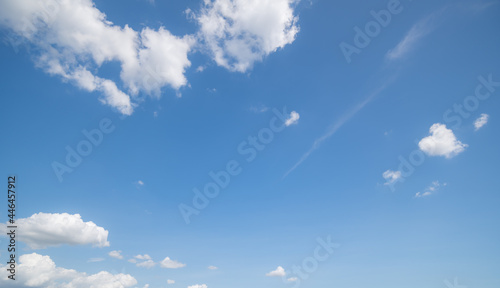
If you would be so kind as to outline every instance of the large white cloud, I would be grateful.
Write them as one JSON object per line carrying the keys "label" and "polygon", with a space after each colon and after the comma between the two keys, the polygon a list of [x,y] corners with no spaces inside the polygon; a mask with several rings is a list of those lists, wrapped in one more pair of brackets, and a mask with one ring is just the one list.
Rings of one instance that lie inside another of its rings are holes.
{"label": "large white cloud", "polygon": [[145,28],[139,33],[128,26],[120,27],[107,20],[106,15],[97,9],[91,0],[0,0],[0,26],[6,27],[32,47],[35,54],[36,64],[50,74],[59,76],[87,91],[100,91],[103,96],[100,101],[117,109],[123,114],[130,115],[135,107],[130,96],[119,89],[114,81],[97,76],[98,69],[103,63],[113,61],[119,62],[121,66],[120,76],[124,87],[128,89],[128,93],[135,95],[142,91],[146,93],[158,93],[161,88],[167,85],[177,89],[188,83],[183,73],[190,64],[187,55],[195,41],[192,36],[176,37],[163,28],[156,30]]}
{"label": "large white cloud", "polygon": [[[51,246],[56,246],[64,244],[73,245],[91,245],[99,247],[106,247],[110,245],[108,241],[108,231],[92,222],[84,222],[79,214],[72,215],[65,213],[60,214],[56,213],[52,214],[48,213],[37,213],[28,218],[21,218],[16,221],[19,228],[18,232],[19,240],[25,242],[31,249],[42,249]],[[7,231],[6,224],[0,224],[0,231]]]}
{"label": "large white cloud", "polygon": [[430,131],[430,135],[422,139],[418,144],[420,149],[424,152],[430,156],[443,156],[447,158],[451,158],[455,156],[464,151],[468,145],[461,142],[457,139],[452,130],[448,129],[445,124],[436,123],[431,126]]}
{"label": "large white cloud", "polygon": [[293,42],[299,30],[297,23],[298,19],[294,12],[294,7],[297,0],[204,0],[201,12],[195,15],[188,9],[188,11],[200,26],[199,36],[209,50],[217,64],[233,71],[244,72],[252,68],[254,62],[260,61],[266,56],[280,48]]}
{"label": "large white cloud", "polygon": [[5,266],[0,265],[0,287],[33,287],[56,288],[87,288],[92,287],[115,288],[122,288],[134,286],[138,283],[135,278],[127,274],[112,274],[106,271],[102,271],[96,274],[90,275],[75,270],[58,267],[49,256],[45,256],[35,253],[22,255],[19,258],[19,263],[17,268],[15,281],[7,278],[8,272]]}

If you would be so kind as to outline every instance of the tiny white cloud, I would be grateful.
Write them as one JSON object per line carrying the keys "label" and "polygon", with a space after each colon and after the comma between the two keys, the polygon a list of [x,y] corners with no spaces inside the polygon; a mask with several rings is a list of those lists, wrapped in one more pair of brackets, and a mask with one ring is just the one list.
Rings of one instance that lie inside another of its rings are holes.
{"label": "tiny white cloud", "polygon": [[425,153],[430,156],[443,156],[447,158],[451,158],[465,151],[465,148],[469,146],[461,142],[457,139],[452,130],[447,128],[445,124],[437,123],[432,125],[429,131],[430,135],[422,139],[418,144],[420,149]]}
{"label": "tiny white cloud", "polygon": [[418,192],[415,194],[415,198],[420,198],[429,196],[433,194],[438,191],[441,187],[443,187],[447,185],[447,183],[441,183],[438,181],[433,181],[430,186],[429,186],[422,192]]}
{"label": "tiny white cloud", "polygon": [[298,278],[296,277],[291,277],[286,280],[289,282],[294,282],[298,281]]}
{"label": "tiny white cloud", "polygon": [[286,276],[286,273],[283,267],[279,266],[277,269],[270,272],[266,274],[266,276],[271,277],[282,277]]}
{"label": "tiny white cloud", "polygon": [[300,115],[296,111],[292,111],[287,119],[286,118],[285,125],[288,126],[293,125],[298,123],[299,119],[300,119]]}
{"label": "tiny white cloud", "polygon": [[219,268],[215,266],[209,266],[208,269],[211,270],[216,270]]}
{"label": "tiny white cloud", "polygon": [[123,256],[121,255],[122,251],[118,250],[116,250],[109,252],[108,255],[113,258],[119,259],[123,259]]}
{"label": "tiny white cloud", "polygon": [[383,184],[386,185],[391,185],[400,179],[401,177],[402,176],[400,171],[396,171],[388,170],[384,172],[382,176],[387,181]]}
{"label": "tiny white cloud", "polygon": [[87,262],[91,263],[100,262],[104,261],[106,259],[102,258],[90,258]]}
{"label": "tiny white cloud", "polygon": [[167,282],[167,284],[175,284],[175,281],[170,279],[168,279]]}
{"label": "tiny white cloud", "polygon": [[175,260],[173,260],[168,257],[167,257],[160,263],[161,267],[171,269],[176,269],[181,268],[186,266],[186,264],[181,263]]}
{"label": "tiny white cloud", "polygon": [[136,182],[138,183],[137,184],[141,186],[145,185],[144,184],[144,182],[140,180]]}
{"label": "tiny white cloud", "polygon": [[149,260],[153,259],[147,254],[143,254],[145,255],[137,255],[133,257],[140,260]]}
{"label": "tiny white cloud", "polygon": [[136,264],[137,267],[141,267],[150,268],[154,267],[157,264],[152,260],[147,260]]}
{"label": "tiny white cloud", "polygon": [[194,285],[188,286],[188,288],[207,288],[207,285],[205,284],[198,284]]}
{"label": "tiny white cloud", "polygon": [[477,119],[475,120],[474,125],[476,131],[478,130],[488,123],[489,117],[489,115],[487,114],[481,114],[481,116]]}

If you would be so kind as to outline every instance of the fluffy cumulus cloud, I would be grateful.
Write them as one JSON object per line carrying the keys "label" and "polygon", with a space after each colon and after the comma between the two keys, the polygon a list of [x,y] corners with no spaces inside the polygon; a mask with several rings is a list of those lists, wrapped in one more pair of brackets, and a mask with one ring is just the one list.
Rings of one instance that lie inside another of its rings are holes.
{"label": "fluffy cumulus cloud", "polygon": [[181,268],[186,266],[186,264],[181,263],[177,261],[173,260],[168,257],[167,257],[160,263],[161,267],[170,269],[174,269]]}
{"label": "fluffy cumulus cloud", "polygon": [[430,135],[422,139],[419,143],[419,148],[429,156],[443,156],[447,158],[451,158],[455,156],[464,151],[468,145],[464,144],[457,139],[452,130],[448,129],[444,124],[437,123],[432,125],[430,129]]}
{"label": "fluffy cumulus cloud", "polygon": [[206,46],[216,63],[232,71],[244,72],[252,68],[256,61],[261,61],[264,57],[294,41],[299,29],[297,24],[298,18],[293,11],[297,0],[205,0],[200,13],[195,14],[188,9],[187,13],[196,20],[200,26],[199,37]]}
{"label": "fluffy cumulus cloud", "polygon": [[[84,90],[101,92],[101,102],[115,108],[124,115],[131,115],[135,105],[131,97],[142,91],[146,93],[158,93],[161,87],[168,86],[177,89],[185,85],[187,81],[184,75],[185,70],[191,64],[187,56],[195,42],[194,37],[187,35],[179,38],[163,28],[156,30],[145,28],[139,32],[127,26],[120,27],[107,20],[106,15],[96,8],[91,0],[8,0],[0,2],[0,26],[8,29],[16,38],[16,43],[22,43],[34,48],[36,65],[51,75],[56,75],[74,84]],[[112,61],[120,63],[121,68],[120,77],[127,92],[122,91],[114,81],[98,76],[98,69],[103,63]]]}
{"label": "fluffy cumulus cloud", "polygon": [[[18,231],[19,240],[25,242],[31,249],[42,249],[51,246],[57,246],[65,244],[72,245],[91,245],[99,247],[106,247],[110,245],[108,241],[108,231],[103,228],[98,226],[92,222],[84,222],[79,214],[55,213],[54,214],[46,213],[37,213],[28,218],[22,218],[17,220],[17,225],[23,228]],[[5,232],[7,224],[0,224],[0,231]]]}
{"label": "fluffy cumulus cloud", "polygon": [[283,267],[279,266],[277,269],[266,274],[266,276],[271,277],[282,277],[286,276],[286,273]]}
{"label": "fluffy cumulus cloud", "polygon": [[7,278],[8,272],[5,266],[0,266],[0,287],[39,287],[62,288],[77,288],[100,287],[105,287],[122,288],[131,287],[137,284],[136,279],[130,275],[126,274],[114,274],[104,271],[91,275],[71,269],[67,269],[58,267],[49,256],[45,256],[36,253],[21,255],[19,261],[15,282]]}
{"label": "fluffy cumulus cloud", "polygon": [[477,119],[476,119],[474,123],[475,128],[476,132],[478,130],[488,123],[489,117],[489,115],[487,114],[481,114],[481,116]]}

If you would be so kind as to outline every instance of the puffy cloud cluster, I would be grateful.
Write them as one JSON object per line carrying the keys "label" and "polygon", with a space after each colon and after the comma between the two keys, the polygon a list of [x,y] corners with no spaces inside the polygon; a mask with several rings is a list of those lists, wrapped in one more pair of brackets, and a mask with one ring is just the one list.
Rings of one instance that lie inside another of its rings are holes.
{"label": "puffy cloud cluster", "polygon": [[0,265],[0,286],[5,287],[31,287],[74,288],[105,287],[122,288],[131,287],[137,284],[136,279],[130,275],[126,274],[114,274],[104,271],[91,275],[74,270],[57,267],[53,260],[49,256],[45,256],[35,253],[23,255],[19,257],[19,262],[15,282],[7,278],[8,271],[5,267]]}
{"label": "puffy cloud cluster", "polygon": [[[110,245],[108,241],[108,231],[92,222],[84,222],[79,214],[72,215],[65,213],[60,214],[58,213],[38,213],[26,218],[21,218],[16,221],[18,226],[23,228],[18,230],[19,240],[25,242],[31,249],[42,249],[51,246],[57,246],[65,244],[72,245],[91,245],[99,247],[106,247]],[[5,232],[7,224],[0,224],[0,231]]]}
{"label": "puffy cloud cluster", "polygon": [[254,63],[261,60],[266,56],[280,48],[293,42],[299,30],[297,23],[298,17],[294,15],[294,5],[298,0],[276,0],[272,1],[264,0],[205,0],[199,15],[194,14],[188,8],[188,12],[200,25],[199,35],[217,64],[233,71],[244,72],[252,68]]}
{"label": "puffy cloud cluster", "polygon": [[[102,95],[99,101],[116,109],[124,115],[130,115],[139,101],[138,97],[140,93],[159,96],[162,88],[168,86],[176,90],[188,84],[184,71],[192,65],[188,56],[197,42],[203,43],[217,64],[233,71],[243,72],[249,70],[255,61],[260,61],[265,56],[293,42],[299,29],[293,6],[295,0],[204,0],[200,12],[196,15],[190,12],[200,25],[200,30],[192,35],[176,36],[163,27],[156,29],[145,27],[139,32],[126,25],[122,27],[114,24],[108,20],[105,14],[96,8],[92,0],[0,0],[0,27],[7,28],[18,42],[26,44],[34,54],[36,65],[51,75],[56,75],[86,91],[98,91]],[[119,77],[122,83],[98,75],[99,68],[106,62],[118,62],[121,68]]]}

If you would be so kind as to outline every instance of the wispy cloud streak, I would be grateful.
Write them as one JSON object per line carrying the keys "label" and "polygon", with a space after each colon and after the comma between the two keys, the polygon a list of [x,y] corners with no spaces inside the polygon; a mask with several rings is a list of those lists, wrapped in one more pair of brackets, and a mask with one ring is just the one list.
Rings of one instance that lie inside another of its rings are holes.
{"label": "wispy cloud streak", "polygon": [[395,80],[396,76],[392,76],[382,85],[371,93],[362,101],[355,106],[344,114],[335,122],[328,128],[325,134],[315,140],[313,144],[309,150],[301,157],[299,161],[295,164],[286,172],[282,178],[283,179],[285,178],[298,167],[316,150],[320,147],[323,142],[331,137],[343,126],[359,112],[379,94],[390,84]]}

